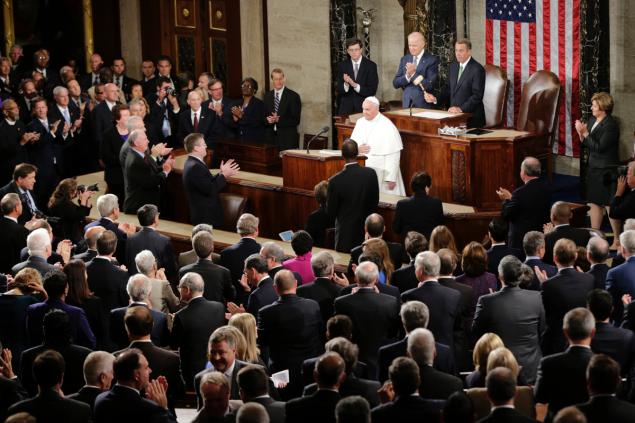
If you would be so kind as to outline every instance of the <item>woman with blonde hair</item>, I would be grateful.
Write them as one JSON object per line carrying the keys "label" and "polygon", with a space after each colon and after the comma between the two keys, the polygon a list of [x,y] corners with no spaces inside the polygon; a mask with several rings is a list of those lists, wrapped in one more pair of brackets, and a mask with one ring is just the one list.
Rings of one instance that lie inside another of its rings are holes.
{"label": "woman with blonde hair", "polygon": [[[387,243],[383,239],[377,238],[372,238],[365,241],[362,245],[362,250],[364,254],[375,254],[379,256],[381,260],[381,265],[379,267],[380,274],[379,281],[381,283],[390,284],[391,277],[394,270]],[[383,272],[383,278],[381,277]]]}
{"label": "woman with blonde hair", "polygon": [[473,362],[475,370],[467,376],[465,382],[467,388],[478,387],[484,387],[488,361],[488,358],[491,352],[496,349],[504,346],[502,339],[495,333],[488,332],[482,335],[476,343],[473,352]]}
{"label": "woman with blonde hair", "polygon": [[241,333],[245,340],[245,353],[238,359],[251,363],[264,365],[264,363],[260,356],[260,351],[257,345],[257,329],[256,320],[251,313],[240,313],[232,315],[228,323],[229,326],[237,328]]}

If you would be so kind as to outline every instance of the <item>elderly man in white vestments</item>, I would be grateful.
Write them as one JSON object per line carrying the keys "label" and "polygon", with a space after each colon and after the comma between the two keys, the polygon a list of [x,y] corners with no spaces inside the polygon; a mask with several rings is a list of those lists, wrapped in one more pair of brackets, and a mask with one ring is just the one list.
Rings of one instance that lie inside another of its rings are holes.
{"label": "elderly man in white vestments", "polygon": [[362,107],[364,117],[358,120],[352,133],[351,138],[359,144],[359,153],[367,155],[366,166],[374,169],[377,174],[380,192],[389,194],[405,196],[405,190],[400,169],[400,153],[403,148],[401,137],[398,130],[390,120],[379,112],[379,101],[375,96],[365,98]]}

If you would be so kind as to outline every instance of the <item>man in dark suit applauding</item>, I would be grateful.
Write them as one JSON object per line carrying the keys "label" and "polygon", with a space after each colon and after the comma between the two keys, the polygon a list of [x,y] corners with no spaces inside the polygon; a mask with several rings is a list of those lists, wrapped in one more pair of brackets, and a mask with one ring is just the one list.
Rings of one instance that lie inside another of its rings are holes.
{"label": "man in dark suit applauding", "polygon": [[498,273],[498,265],[504,256],[513,255],[520,259],[523,259],[523,254],[520,250],[509,247],[506,242],[508,233],[508,223],[503,219],[497,217],[492,219],[488,225],[488,237],[491,242],[491,247],[487,250],[488,264],[488,272],[497,275]]}
{"label": "man in dark suit applauding", "polygon": [[[403,88],[402,103],[403,107],[420,107],[433,108],[431,103],[435,102],[424,98],[425,91],[431,91],[436,90],[438,74],[438,57],[425,50],[426,42],[423,34],[419,32],[414,32],[408,35],[408,42],[409,54],[402,57],[400,63],[393,81],[393,87],[396,89]],[[420,75],[422,77],[419,85],[414,85]]]}
{"label": "man in dark suit applauding", "polygon": [[115,358],[112,354],[104,351],[92,351],[85,359],[83,365],[83,371],[86,384],[76,393],[69,395],[68,398],[88,404],[93,409],[97,396],[102,393],[110,389],[113,378],[113,365]]}
{"label": "man in dark suit applauding", "polygon": [[290,149],[298,148],[299,142],[299,136],[297,128],[300,122],[301,112],[301,100],[299,94],[285,86],[285,76],[283,71],[277,67],[271,71],[271,77],[273,88],[274,89],[265,93],[263,98],[265,113],[265,138],[266,142],[277,146],[280,151]]}
{"label": "man in dark suit applauding", "polygon": [[609,255],[609,247],[608,243],[605,239],[594,236],[589,239],[586,247],[587,253],[587,258],[592,266],[587,273],[593,275],[595,281],[594,288],[604,290],[606,287],[606,279],[609,267],[606,261]]}
{"label": "man in dark suit applauding", "polygon": [[226,178],[234,176],[241,168],[231,159],[220,164],[220,172],[213,177],[204,161],[207,154],[207,145],[201,134],[194,133],[185,137],[185,149],[189,155],[185,163],[183,171],[183,183],[188,202],[190,214],[190,220],[193,225],[205,223],[218,227],[223,224],[223,211],[221,207],[219,194],[226,184]]}
{"label": "man in dark suit applauding", "polygon": [[623,311],[622,298],[625,294],[635,297],[635,230],[627,230],[620,235],[620,251],[625,260],[625,262],[618,266],[609,270],[606,277],[606,290],[612,295],[614,308],[613,313],[613,319],[618,325],[622,320],[622,315]]}
{"label": "man in dark suit applauding", "polygon": [[20,251],[26,246],[26,242],[29,232],[24,226],[17,223],[23,207],[19,195],[15,193],[10,193],[3,196],[0,202],[0,207],[2,214],[0,218],[0,235],[3,239],[4,247],[4,253],[0,255],[0,272],[5,273],[9,273],[14,265],[20,262]]}
{"label": "man in dark suit applauding", "polygon": [[357,39],[349,39],[346,44],[347,52],[351,59],[338,63],[338,74],[337,79],[339,103],[338,115],[342,115],[358,113],[362,113],[362,104],[365,98],[376,94],[378,83],[378,76],[376,63],[362,56],[363,49],[361,40]]}
{"label": "man in dark suit applauding", "polygon": [[[449,67],[448,80],[438,99],[440,103],[449,105],[448,111],[454,113],[472,113],[471,117],[467,122],[468,127],[482,127],[485,123],[485,115],[483,102],[483,98],[485,86],[485,71],[482,65],[475,60],[471,55],[471,42],[467,39],[460,39],[455,44],[455,52],[456,62],[451,63]],[[437,97],[427,92],[424,95],[426,102],[437,104]]]}
{"label": "man in dark suit applauding", "polygon": [[359,166],[357,161],[358,151],[358,146],[355,141],[348,139],[342,144],[342,156],[345,160],[345,169],[330,178],[328,187],[327,202],[327,213],[336,221],[335,246],[337,251],[348,252],[355,246],[362,243],[364,232],[363,228],[365,218],[377,207],[379,199],[379,188],[377,176],[373,169]]}
{"label": "man in dark suit applauding", "polygon": [[179,113],[178,136],[179,145],[183,145],[184,141],[188,135],[195,133],[199,134],[203,137],[207,147],[211,149],[213,154],[215,147],[215,140],[212,135],[212,130],[215,114],[208,108],[201,107],[202,99],[201,94],[195,90],[189,93],[187,97],[187,103],[189,107]]}
{"label": "man in dark suit applauding", "polygon": [[[524,263],[534,271],[534,276],[532,281],[527,286],[523,286],[523,288],[537,291],[541,291],[541,283],[538,278],[537,274],[534,269],[538,269],[550,278],[557,274],[557,268],[544,262],[543,259],[545,255],[545,237],[543,233],[539,231],[529,231],[524,235],[522,244],[525,255],[525,259]],[[495,274],[498,274],[497,269]]]}

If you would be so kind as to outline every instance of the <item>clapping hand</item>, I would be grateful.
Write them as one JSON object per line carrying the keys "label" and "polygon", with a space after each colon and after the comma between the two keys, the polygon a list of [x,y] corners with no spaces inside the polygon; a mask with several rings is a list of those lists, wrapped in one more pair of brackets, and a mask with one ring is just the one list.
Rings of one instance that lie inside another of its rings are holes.
{"label": "clapping hand", "polygon": [[169,173],[172,169],[174,165],[175,161],[175,159],[171,156],[169,156],[167,160],[163,163],[162,168],[164,172]]}
{"label": "clapping hand", "polygon": [[416,66],[411,62],[407,62],[405,65],[406,76],[411,77],[413,76],[416,71]]}
{"label": "clapping hand", "polygon": [[621,298],[623,305],[625,306],[629,305],[632,301],[632,298],[630,294],[624,294]]}
{"label": "clapping hand", "polygon": [[231,112],[232,112],[234,120],[238,120],[242,118],[243,114],[243,112],[242,108],[238,106],[235,106],[231,108]]}
{"label": "clapping hand", "polygon": [[58,120],[51,124],[50,127],[50,132],[54,134],[56,133],[59,125],[61,121],[62,120]]}
{"label": "clapping hand", "polygon": [[538,279],[541,284],[545,282],[548,278],[546,271],[541,270],[538,266],[534,266],[534,271]]}
{"label": "clapping hand", "polygon": [[581,120],[576,120],[575,124],[575,128],[581,138],[586,138],[587,135],[588,137],[588,129],[587,124],[580,121]]}
{"label": "clapping hand", "polygon": [[70,261],[71,251],[73,247],[73,245],[71,241],[67,239],[60,241],[57,246],[57,252],[61,257],[62,255],[63,263],[61,264],[67,263]]}
{"label": "clapping hand", "polygon": [[543,225],[543,232],[545,235],[552,232],[554,230],[554,226],[553,223],[549,222],[544,224]]}
{"label": "clapping hand", "polygon": [[274,113],[272,114],[266,118],[268,123],[270,124],[274,124],[278,122],[279,121],[279,117],[277,113]]}
{"label": "clapping hand", "polygon": [[246,311],[243,305],[241,304],[240,306],[232,302],[228,302],[227,305],[227,309],[229,316],[230,317],[234,315],[235,314],[243,313]]}
{"label": "clapping hand", "polygon": [[509,190],[505,189],[506,188],[499,187],[498,191],[497,189],[496,192],[497,196],[498,195],[501,200],[507,200],[511,199],[512,196]]}
{"label": "clapping hand", "polygon": [[343,75],[343,79],[345,83],[353,87],[354,87],[357,85],[353,79],[347,74],[346,73]]}
{"label": "clapping hand", "polygon": [[381,404],[384,404],[393,401],[395,395],[393,387],[392,382],[388,380],[388,381],[384,382],[383,386],[377,391],[380,401]]}
{"label": "clapping hand", "polygon": [[240,169],[239,165],[233,160],[235,159],[229,159],[227,162],[221,161],[220,168],[220,173],[226,178],[232,177],[233,176],[237,174]]}
{"label": "clapping hand", "polygon": [[167,280],[167,278],[165,274],[165,270],[164,268],[160,268],[156,271],[155,276],[155,278],[159,280]]}
{"label": "clapping hand", "polygon": [[0,358],[0,371],[2,375],[8,379],[12,379],[16,377],[12,369],[12,351],[6,348],[2,350]]}
{"label": "clapping hand", "polygon": [[615,196],[622,196],[624,193],[626,189],[627,184],[627,180],[626,176],[619,176],[617,180],[617,184]]}
{"label": "clapping hand", "polygon": [[168,403],[166,394],[167,390],[167,382],[164,376],[160,376],[157,379],[150,381],[145,389],[146,396],[149,400],[153,401],[166,410],[168,407]]}

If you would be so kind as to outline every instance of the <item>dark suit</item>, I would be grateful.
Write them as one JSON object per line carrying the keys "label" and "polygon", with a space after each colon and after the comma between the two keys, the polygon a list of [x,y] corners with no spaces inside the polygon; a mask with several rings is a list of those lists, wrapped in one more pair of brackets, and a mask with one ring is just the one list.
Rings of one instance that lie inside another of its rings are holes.
{"label": "dark suit", "polygon": [[255,290],[251,292],[247,300],[246,311],[253,315],[256,319],[258,317],[258,313],[260,309],[274,302],[279,298],[273,286],[273,278],[269,277],[266,277],[260,280]]}
{"label": "dark suit", "polygon": [[391,277],[391,285],[397,287],[401,293],[405,292],[409,290],[417,287],[419,282],[416,276],[414,262],[413,260],[409,265],[396,270],[393,273]]}
{"label": "dark suit", "polygon": [[115,254],[116,258],[121,262],[125,262],[125,250],[127,239],[127,234],[123,231],[118,228],[118,224],[109,219],[105,217],[100,218],[84,226],[84,233],[90,228],[96,226],[100,226],[115,233],[117,237],[117,248]]}
{"label": "dark suit", "polygon": [[515,409],[511,408],[498,408],[494,410],[487,416],[478,421],[478,423],[535,423],[535,420],[521,413]]}
{"label": "dark suit", "polygon": [[614,219],[623,220],[635,217],[635,195],[631,189],[627,189],[625,193],[620,196],[615,195],[612,199],[610,205],[610,211],[609,216]]}
{"label": "dark suit", "polygon": [[178,131],[177,135],[179,146],[183,145],[185,137],[190,134],[196,132],[203,135],[205,141],[208,148],[215,150],[216,146],[215,144],[216,140],[213,135],[212,131],[214,122],[216,115],[214,111],[207,108],[202,107],[197,111],[198,115],[198,121],[197,130],[195,131],[193,124],[192,111],[190,108],[186,108],[179,113],[178,122]]}
{"label": "dark suit", "polygon": [[416,70],[408,82],[406,78],[406,63],[414,63],[415,57],[410,54],[404,56],[400,59],[400,63],[393,80],[393,87],[396,89],[403,88],[402,103],[402,107],[419,107],[434,108],[431,104],[425,102],[423,91],[420,87],[413,84],[414,80],[419,76],[423,76],[422,84],[426,91],[433,91],[437,87],[438,69],[438,57],[425,50],[418,62]]}
{"label": "dark suit", "polygon": [[447,103],[448,107],[459,107],[465,113],[473,114],[467,123],[468,127],[481,127],[485,125],[485,115],[483,102],[483,98],[485,86],[485,71],[482,65],[475,60],[474,57],[470,57],[464,69],[460,79],[457,82],[460,66],[458,62],[454,62],[449,65],[448,78],[445,88],[441,92],[438,99],[440,103]]}
{"label": "dark suit", "polygon": [[592,340],[591,347],[592,351],[597,354],[605,354],[609,356],[619,363],[623,375],[627,375],[632,367],[635,356],[635,336],[631,330],[615,327],[612,324],[596,321],[596,332]]}
{"label": "dark suit", "polygon": [[[22,214],[18,218],[18,224],[23,225],[30,220],[33,216],[26,197],[26,193],[24,194],[20,193],[20,189],[14,181],[11,181],[0,189],[0,199],[9,193],[14,193],[18,194],[21,200],[22,206]],[[34,191],[30,191],[33,200],[37,207],[38,200]]]}
{"label": "dark suit", "polygon": [[320,334],[322,323],[318,302],[300,297],[294,294],[286,294],[280,296],[277,301],[261,308],[258,313],[258,344],[263,347],[268,347],[269,355],[269,368],[272,373],[288,369],[290,380],[287,391],[291,397],[299,395],[302,391],[302,383],[301,368],[304,360],[315,356],[323,352],[323,347],[320,341]]}
{"label": "dark suit", "polygon": [[210,110],[214,115],[211,131],[211,136],[214,142],[220,139],[231,139],[237,136],[235,128],[233,126],[233,121],[231,109],[236,103],[228,98],[221,98],[222,113],[220,116],[213,110],[213,100],[211,99],[202,103],[201,107]]}
{"label": "dark suit", "polygon": [[46,390],[35,397],[22,401],[10,407],[7,413],[10,415],[21,412],[25,412],[36,418],[38,423],[55,423],[59,422],[76,423],[86,423],[91,421],[91,409],[87,404],[60,396],[56,391],[50,390]]}
{"label": "dark suit", "polygon": [[326,247],[325,243],[326,233],[327,229],[333,228],[335,224],[335,220],[327,214],[325,206],[321,206],[309,214],[306,221],[304,229],[310,234],[314,242],[314,246],[324,248]]}
{"label": "dark suit", "polygon": [[40,303],[30,305],[27,310],[27,327],[30,339],[30,345],[37,345],[41,343],[43,339],[43,332],[42,323],[45,315],[52,309],[58,309],[66,312],[69,318],[71,339],[76,343],[87,348],[94,349],[96,345],[96,340],[87,319],[84,311],[80,308],[69,305],[58,299],[49,298],[45,301]]}
{"label": "dark suit", "polygon": [[340,295],[342,288],[330,279],[322,277],[318,277],[311,283],[300,286],[297,289],[298,296],[316,301],[320,307],[322,318],[322,334],[325,334],[326,323],[330,317],[334,315],[334,301]]}
{"label": "dark suit", "polygon": [[114,126],[114,120],[112,111],[105,100],[94,107],[91,114],[91,120],[93,136],[93,142],[97,148],[102,145],[102,141],[105,134],[108,131]]}
{"label": "dark suit", "polygon": [[585,273],[591,274],[594,278],[595,282],[594,287],[596,289],[606,289],[606,280],[607,274],[609,270],[609,266],[605,263],[598,263],[592,265],[590,270]]}
{"label": "dark suit", "polygon": [[379,199],[379,188],[375,171],[372,169],[360,166],[356,163],[345,165],[344,169],[329,179],[327,202],[327,212],[336,222],[335,246],[337,251],[348,252],[354,247],[362,243],[364,232],[364,222],[366,218],[377,207]]}
{"label": "dark suit", "polygon": [[119,158],[119,154],[122,146],[125,142],[114,125],[105,131],[102,137],[100,147],[100,158],[105,165],[104,172],[104,179],[108,186],[108,192],[116,195],[122,205],[125,197],[124,177],[122,167]]}
{"label": "dark suit", "polygon": [[621,423],[633,420],[633,416],[635,416],[635,405],[625,401],[621,400],[610,395],[600,395],[596,396],[592,396],[588,402],[575,406],[585,415],[587,423]]}
{"label": "dark suit", "polygon": [[223,222],[223,211],[221,206],[219,194],[226,184],[226,180],[224,175],[220,174],[213,176],[203,161],[190,155],[185,162],[183,173],[183,185],[188,201],[190,216],[190,220],[192,225],[203,223],[211,224],[216,228],[222,226]]}
{"label": "dark suit", "polygon": [[11,268],[11,273],[14,275],[24,268],[32,268],[36,270],[41,274],[42,278],[49,272],[53,271],[57,269],[56,267],[48,263],[43,257],[35,256],[29,256],[27,260],[16,264]]}
{"label": "dark suit", "polygon": [[258,403],[264,406],[268,413],[270,419],[270,423],[284,423],[286,416],[285,410],[286,404],[280,401],[277,401],[270,397],[259,397],[257,398],[253,398],[246,402],[247,403],[251,402]]}
{"label": "dark suit", "polygon": [[[173,144],[172,140],[176,138],[178,125],[178,113],[174,111],[174,108],[166,97],[161,104],[157,103],[157,99],[156,91],[149,96],[148,101],[150,105],[148,120],[156,130],[155,134],[158,138],[151,141],[155,143],[160,142],[164,142],[171,145]],[[164,123],[170,126],[170,134],[166,137],[163,131]],[[175,92],[179,92],[177,88]]]}
{"label": "dark suit", "polygon": [[[270,124],[265,120],[265,140],[269,143],[278,146],[280,151],[290,149],[297,149],[299,145],[299,136],[297,128],[300,123],[301,113],[301,100],[299,95],[294,91],[285,86],[279,99],[279,105],[277,113],[279,120],[276,124]],[[275,91],[272,90],[265,93],[263,98],[265,119],[274,113],[275,108],[274,103]]]}
{"label": "dark suit", "polygon": [[[57,136],[49,131],[38,118],[34,118],[26,127],[26,132],[37,132],[40,136],[39,140],[35,142],[29,143],[25,146],[28,157],[28,162],[34,165],[38,168],[37,177],[37,182],[34,190],[36,194],[36,204],[41,206],[48,203],[50,197],[58,183],[59,175],[59,164],[62,159],[61,155],[57,150],[57,145],[63,145],[66,141],[61,136]],[[69,135],[66,140],[71,140]],[[48,125],[53,124],[49,120]]]}
{"label": "dark suit", "polygon": [[84,385],[78,392],[67,396],[68,399],[70,399],[81,402],[90,406],[92,412],[94,407],[95,401],[98,395],[104,392],[100,389],[96,387]]}
{"label": "dark suit", "polygon": [[551,191],[546,182],[539,178],[530,180],[526,183],[514,190],[510,200],[505,200],[502,207],[501,216],[509,222],[508,241],[511,248],[523,249],[522,243],[524,235],[531,230],[542,231],[544,223],[549,222],[549,217],[551,197]]}
{"label": "dark suit", "polygon": [[535,401],[539,403],[549,404],[547,415],[545,421],[551,421],[557,412],[567,406],[582,403],[588,400],[588,396],[586,380],[586,370],[593,353],[590,348],[579,346],[572,346],[563,352],[544,357],[539,365],[534,393]]}
{"label": "dark suit", "polygon": [[17,120],[13,125],[8,124],[6,119],[0,120],[0,155],[3,159],[0,162],[0,184],[4,184],[12,180],[13,171],[17,164],[27,161],[27,151],[25,147],[20,144],[20,139],[24,134],[26,129],[25,125],[21,120]]}
{"label": "dark suit", "polygon": [[[549,278],[555,276],[558,272],[556,267],[552,265],[546,263],[540,259],[536,258],[529,258],[523,262],[530,267],[535,272],[534,267],[538,267],[542,271],[546,273]],[[538,279],[534,273],[533,279],[529,286],[523,288],[530,289],[536,291],[541,291],[541,283]]]}
{"label": "dark suit", "polygon": [[[339,392],[342,398],[344,398],[355,395],[358,395],[364,398],[368,401],[371,408],[379,405],[379,397],[377,392],[381,387],[380,383],[376,381],[358,378],[353,374],[351,374],[346,376],[346,377],[339,387]],[[311,395],[317,391],[317,383],[312,383],[304,387],[303,396],[305,397]]]}
{"label": "dark suit", "polygon": [[335,407],[341,397],[339,393],[329,390],[319,390],[310,396],[292,399],[286,403],[286,423],[335,423]]}
{"label": "dark suit", "polygon": [[[365,98],[376,94],[379,81],[378,79],[377,66],[374,62],[362,56],[358,69],[357,77],[355,76],[354,65],[350,57],[338,64],[337,85],[337,89],[339,102],[338,115],[344,115],[358,113],[362,113],[362,104]],[[351,85],[345,90],[343,75],[346,74],[360,86],[358,93]]]}
{"label": "dark suit", "polygon": [[86,263],[90,261],[97,256],[97,252],[98,251],[89,249],[82,253],[74,255],[70,258],[74,259],[78,259],[83,261]]}
{"label": "dark suit", "polygon": [[508,255],[512,255],[522,260],[524,256],[523,252],[520,250],[512,248],[505,244],[491,246],[487,251],[488,263],[488,267],[487,271],[497,276],[498,278],[498,266],[503,257]]}
{"label": "dark suit", "polygon": [[130,422],[146,421],[149,422],[158,423],[177,422],[164,408],[151,401],[142,397],[139,393],[132,389],[121,385],[115,385],[112,389],[99,395],[96,400],[94,409],[95,423]]}
{"label": "dark suit", "polygon": [[[111,310],[109,315],[110,323],[110,338],[117,348],[122,349],[126,347],[130,342],[125,328],[125,324],[124,320],[126,311],[132,307],[138,306],[148,308],[148,304],[133,302],[128,306]],[[153,309],[149,309],[153,318],[153,326],[151,334],[152,343],[161,346],[165,346],[169,344],[169,332],[167,322],[167,315]]]}
{"label": "dark suit", "polygon": [[245,302],[248,296],[244,291],[244,289],[238,284],[244,270],[244,260],[252,254],[256,254],[260,252],[261,247],[254,238],[248,237],[242,237],[238,242],[222,250],[220,254],[220,265],[228,269],[231,275],[231,280],[236,288],[237,296],[237,300],[240,302]]}
{"label": "dark suit", "polygon": [[[246,107],[243,107],[243,116],[236,122],[232,122],[233,127],[237,129],[239,136],[242,140],[261,142],[264,140],[264,124],[265,120],[264,109],[264,105],[263,101],[253,96]],[[242,105],[238,105],[239,108]]]}
{"label": "dark suit", "polygon": [[126,263],[129,274],[132,275],[138,273],[135,262],[135,258],[138,253],[144,250],[149,250],[153,253],[158,268],[164,268],[168,280],[174,280],[177,274],[176,259],[170,238],[159,233],[155,228],[149,227],[143,227],[140,231],[128,237],[126,245]]}
{"label": "dark suit", "polygon": [[507,286],[500,291],[480,297],[477,304],[473,325],[474,339],[479,339],[485,332],[492,332],[498,334],[506,347],[512,351],[522,369],[525,379],[531,383],[535,378],[537,367],[542,356],[540,348],[540,340],[545,328],[545,314],[540,293],[515,287]]}
{"label": "dark suit", "polygon": [[229,301],[233,301],[235,297],[235,289],[231,282],[231,276],[229,270],[221,266],[214,264],[211,260],[199,258],[196,263],[185,266],[180,269],[178,274],[179,280],[188,272],[193,272],[198,274],[203,278],[204,284],[204,291],[203,295],[207,300],[219,302],[224,304]]}
{"label": "dark suit", "polygon": [[376,293],[372,288],[361,288],[356,293],[342,296],[336,299],[334,305],[335,313],[347,315],[353,321],[353,340],[359,347],[359,359],[368,364],[369,368],[369,375],[375,376],[378,365],[378,351],[380,347],[389,343],[396,337],[399,327],[399,317],[400,305],[397,299],[388,295]]}
{"label": "dark suit", "polygon": [[[49,123],[51,124],[59,120],[60,123],[55,134],[56,139],[61,140],[54,147],[58,170],[62,176],[73,176],[77,174],[77,168],[73,162],[73,158],[76,136],[79,137],[79,133],[69,132],[65,140],[63,137],[63,128],[66,121],[63,114],[55,103],[49,105],[47,118]],[[80,118],[80,112],[79,108],[72,106],[70,100],[67,109],[69,117],[69,124],[73,125],[75,121]]]}
{"label": "dark suit", "polygon": [[[389,378],[388,370],[394,359],[407,356],[407,335],[405,338],[392,344],[384,346],[379,349],[378,358],[379,367],[378,376],[379,382],[382,383]],[[436,342],[435,341],[436,355],[432,366],[441,372],[454,375],[456,370],[454,355],[449,346]]]}
{"label": "dark suit", "polygon": [[98,75],[99,71],[98,70],[98,74],[94,74],[91,72],[84,74],[80,75],[78,79],[78,83],[80,84],[81,91],[84,92],[88,91],[88,89],[97,84],[92,84],[96,77],[97,77],[96,81],[100,81],[101,82]]}
{"label": "dark suit", "polygon": [[454,331],[454,351],[458,367],[462,371],[471,369],[472,361],[468,355],[468,351],[471,344],[472,334],[472,324],[475,310],[474,289],[469,285],[462,283],[456,281],[454,277],[439,277],[438,281],[440,285],[456,290],[461,294],[460,311],[455,322]]}
{"label": "dark suit", "polygon": [[419,365],[420,371],[421,384],[419,388],[419,393],[422,398],[447,400],[447,398],[455,392],[463,389],[463,382],[458,377],[444,373],[436,369],[429,365]]}
{"label": "dark suit", "polygon": [[556,226],[553,231],[545,235],[545,253],[543,258],[546,263],[553,264],[553,250],[556,242],[561,239],[565,238],[574,242],[576,246],[585,248],[591,235],[588,230],[580,228],[573,227],[568,224]]}
{"label": "dark suit", "polygon": [[606,290],[613,296],[613,319],[617,325],[622,321],[623,313],[623,305],[621,299],[624,294],[629,294],[635,297],[635,256],[631,256],[626,259],[625,263],[609,270],[606,277]]}
{"label": "dark suit", "polygon": [[[240,400],[239,388],[237,380],[237,376],[239,371],[246,366],[251,365],[249,363],[236,359],[234,361],[234,365],[229,382],[230,386],[230,400]],[[196,394],[197,404],[197,409],[200,410],[203,406],[203,399],[200,392],[200,382],[205,374],[209,373],[215,370],[212,365],[212,367],[202,370],[195,375],[194,380],[194,389]]]}
{"label": "dark suit", "polygon": [[140,207],[146,204],[152,204],[160,206],[161,194],[161,186],[165,183],[167,176],[149,154],[144,153],[143,157],[135,150],[127,154],[124,168],[124,172],[126,184],[126,196],[124,204],[124,211],[127,213],[135,214]]}
{"label": "dark suit", "polygon": [[398,422],[402,423],[429,422],[441,422],[441,412],[443,407],[441,402],[422,398],[417,396],[405,396],[401,397],[397,397],[391,402],[386,403],[376,407],[371,410],[371,421],[374,423],[393,423]]}
{"label": "dark suit", "polygon": [[[401,304],[401,298],[400,293],[398,288],[394,286],[381,283],[377,283],[376,286],[379,292],[379,293],[394,297]],[[340,293],[340,297],[348,295],[352,293],[353,289],[357,288],[358,286],[355,282],[354,284],[350,284],[342,289]]]}
{"label": "dark suit", "polygon": [[414,194],[412,197],[400,200],[396,203],[393,225],[393,231],[398,234],[404,239],[409,231],[415,231],[420,233],[428,239],[430,238],[430,234],[435,227],[443,224],[444,219],[442,203],[439,199],[429,196],[424,192]]}
{"label": "dark suit", "polygon": [[[402,244],[399,243],[386,241],[387,246],[389,251],[391,261],[395,269],[400,269],[402,264],[409,262],[408,257]],[[359,258],[363,251],[363,245],[358,245],[350,251],[350,258],[348,267],[348,271],[349,275],[353,275],[353,264],[359,264]]]}
{"label": "dark suit", "polygon": [[[125,95],[126,99],[130,99],[131,90],[133,85],[140,82],[136,80],[125,75],[126,74],[117,76],[113,74],[113,83],[119,86],[121,90]],[[119,83],[119,79],[122,81]]]}
{"label": "dark suit", "polygon": [[88,285],[92,292],[102,300],[104,308],[107,312],[116,308],[123,307],[128,305],[128,295],[126,289],[128,278],[127,272],[121,269],[108,260],[100,257],[97,257],[87,263],[86,268],[88,279]]}
{"label": "dark suit", "polygon": [[407,291],[402,294],[402,301],[405,302],[416,300],[425,303],[428,307],[430,313],[428,328],[433,334],[436,341],[448,345],[453,349],[454,343],[454,338],[453,334],[456,323],[456,319],[460,318],[461,308],[461,295],[457,290],[443,286],[437,281],[427,281],[420,287]]}
{"label": "dark suit", "polygon": [[0,235],[3,240],[3,254],[0,254],[0,273],[10,273],[12,267],[20,262],[20,252],[26,245],[26,239],[29,233],[29,231],[23,226],[6,217],[0,217]]}
{"label": "dark suit", "polygon": [[204,368],[207,361],[207,346],[209,337],[214,330],[225,324],[225,307],[221,303],[209,301],[202,297],[198,297],[191,300],[186,307],[180,310],[175,314],[172,331],[172,336],[170,344],[173,349],[179,349],[181,360],[181,369],[187,385],[190,389],[196,374]]}
{"label": "dark suit", "polygon": [[7,411],[10,406],[27,398],[28,397],[27,393],[21,385],[19,379],[9,379],[3,376],[0,376],[0,419],[6,419],[7,415]]}

